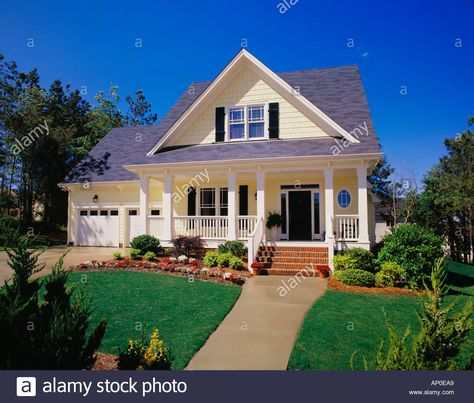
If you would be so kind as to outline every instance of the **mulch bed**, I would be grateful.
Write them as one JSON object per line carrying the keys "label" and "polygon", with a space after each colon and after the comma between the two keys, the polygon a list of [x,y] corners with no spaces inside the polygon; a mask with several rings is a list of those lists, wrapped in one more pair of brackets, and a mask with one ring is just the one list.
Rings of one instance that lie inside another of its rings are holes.
{"label": "mulch bed", "polygon": [[327,287],[328,289],[341,291],[362,293],[367,294],[373,294],[396,295],[416,295],[425,294],[425,291],[416,291],[407,288],[391,287],[377,288],[379,287],[367,287],[353,286],[347,285],[337,280],[331,276],[328,280]]}
{"label": "mulch bed", "polygon": [[92,368],[93,371],[103,371],[118,370],[118,361],[117,363],[118,356],[113,355],[105,353],[97,352],[96,355],[96,360],[93,367]]}

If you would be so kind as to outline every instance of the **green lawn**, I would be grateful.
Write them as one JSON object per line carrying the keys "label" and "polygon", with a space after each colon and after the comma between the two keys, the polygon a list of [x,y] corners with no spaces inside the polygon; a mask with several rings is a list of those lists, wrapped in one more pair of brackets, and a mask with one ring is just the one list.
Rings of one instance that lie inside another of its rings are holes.
{"label": "green lawn", "polygon": [[141,334],[135,327],[140,324],[149,324],[148,330],[150,334],[153,327],[158,327],[162,337],[174,356],[173,369],[183,369],[189,361],[220,323],[237,300],[241,290],[239,286],[229,286],[196,280],[191,282],[186,278],[151,273],[129,272],[92,272],[88,273],[73,273],[70,278],[70,282],[82,285],[86,281],[86,292],[91,298],[94,311],[94,321],[98,321],[100,317],[106,317],[108,321],[106,333],[100,351],[116,354],[118,347],[125,348],[129,337],[137,337]]}
{"label": "green lawn", "polygon": [[[294,346],[288,365],[290,369],[351,370],[351,357],[356,350],[358,352],[354,364],[355,369],[363,369],[362,358],[373,359],[379,345],[380,340],[388,335],[383,310],[387,313],[392,324],[401,334],[409,325],[415,333],[419,330],[419,326],[415,311],[418,306],[418,297],[411,296],[374,295],[328,290],[324,296],[316,302],[307,314]],[[446,299],[450,301],[459,298],[461,305],[474,295],[474,267],[457,263],[450,263],[448,280],[452,288],[451,294]],[[464,345],[458,360],[461,365],[467,361],[469,356],[474,353],[474,329],[468,342]]]}

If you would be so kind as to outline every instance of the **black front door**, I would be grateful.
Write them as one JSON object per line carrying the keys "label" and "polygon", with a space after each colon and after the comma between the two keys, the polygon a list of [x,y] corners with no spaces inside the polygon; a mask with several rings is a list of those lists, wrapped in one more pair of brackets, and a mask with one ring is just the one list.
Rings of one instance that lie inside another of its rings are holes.
{"label": "black front door", "polygon": [[311,191],[289,191],[289,240],[312,240],[311,211]]}

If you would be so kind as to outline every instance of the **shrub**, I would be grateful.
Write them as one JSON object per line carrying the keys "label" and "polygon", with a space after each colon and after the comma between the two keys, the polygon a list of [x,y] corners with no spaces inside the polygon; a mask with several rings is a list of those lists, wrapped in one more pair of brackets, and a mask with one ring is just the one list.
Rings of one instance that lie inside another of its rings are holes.
{"label": "shrub", "polygon": [[348,248],[343,251],[343,254],[335,255],[333,260],[334,268],[337,270],[358,269],[373,272],[375,271],[375,267],[373,258],[373,254],[369,251],[362,248]]}
{"label": "shrub", "polygon": [[150,252],[147,252],[143,255],[144,259],[148,261],[152,261],[155,260],[156,256],[157,255],[153,252],[149,251]]}
{"label": "shrub", "polygon": [[211,267],[216,267],[218,264],[218,258],[219,254],[216,252],[208,251],[204,257],[203,261],[204,265]]}
{"label": "shrub", "polygon": [[123,259],[121,251],[115,251],[113,254],[114,261],[115,260],[121,260]]}
{"label": "shrub", "polygon": [[148,252],[152,252],[158,254],[160,250],[160,243],[159,239],[155,238],[154,236],[148,235],[140,235],[132,239],[131,244],[131,248],[139,250],[141,255],[143,255]]}
{"label": "shrub", "polygon": [[228,267],[235,270],[241,270],[244,268],[244,264],[243,260],[236,256],[232,256],[229,260],[229,262]]}
{"label": "shrub", "polygon": [[347,270],[342,270],[334,272],[334,277],[345,284],[353,286],[359,286],[370,287],[374,286],[375,282],[375,278],[374,274],[364,270],[358,269],[345,269]]}
{"label": "shrub", "polygon": [[193,256],[199,258],[203,256],[205,241],[199,236],[192,237],[190,236],[177,236],[170,241],[173,245],[173,249],[172,253],[176,256],[184,255],[190,257],[188,256]]}
{"label": "shrub", "polygon": [[380,271],[376,273],[375,278],[375,284],[377,287],[396,286],[400,285],[404,281],[406,281],[405,276],[405,270],[401,266],[394,262],[384,262],[381,267]]}
{"label": "shrub", "polygon": [[167,370],[171,369],[171,360],[169,350],[164,346],[164,342],[159,337],[159,332],[156,327],[152,332],[149,345],[146,347],[145,340],[145,329],[142,333],[140,339],[129,339],[126,351],[119,351],[118,366],[119,370]]}
{"label": "shrub", "polygon": [[402,224],[396,226],[391,233],[384,237],[384,244],[378,255],[377,261],[380,265],[388,261],[392,261],[397,263],[404,268],[409,284],[421,286],[425,280],[429,280],[430,273],[435,260],[443,256],[442,243],[442,239],[431,232],[421,227],[410,224]]}
{"label": "shrub", "polygon": [[139,249],[131,248],[129,251],[129,255],[130,259],[134,260],[138,260],[141,254],[140,250]]}
{"label": "shrub", "polygon": [[247,253],[247,249],[245,245],[242,241],[235,240],[233,241],[227,241],[226,243],[218,245],[218,252],[221,253],[230,253],[235,256],[241,258]]}
{"label": "shrub", "polygon": [[229,267],[230,260],[234,257],[231,253],[225,253],[221,254],[218,254],[217,261],[218,266],[222,268],[223,267]]}

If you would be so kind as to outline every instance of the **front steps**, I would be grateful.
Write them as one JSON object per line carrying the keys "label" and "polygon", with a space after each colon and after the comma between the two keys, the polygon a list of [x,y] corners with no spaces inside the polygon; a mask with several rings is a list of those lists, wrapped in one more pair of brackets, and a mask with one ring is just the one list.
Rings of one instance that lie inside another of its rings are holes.
{"label": "front steps", "polygon": [[320,246],[281,246],[261,244],[257,255],[256,262],[263,263],[265,267],[254,271],[255,274],[262,275],[279,275],[290,276],[299,275],[311,277],[315,277],[319,276],[319,268],[328,266],[328,248]]}

